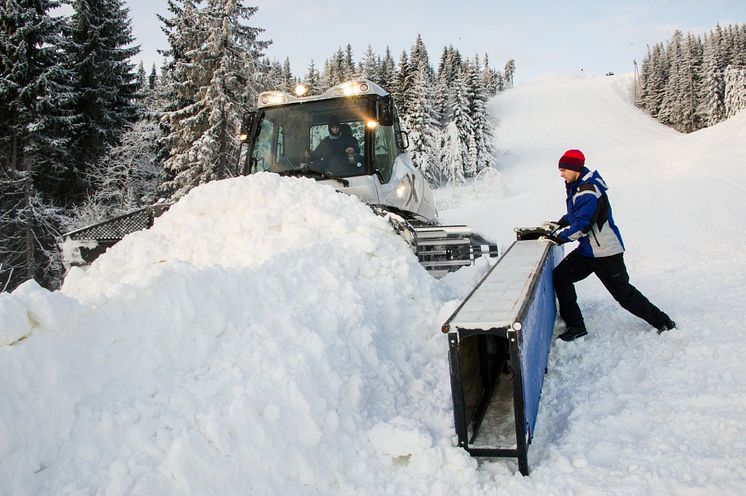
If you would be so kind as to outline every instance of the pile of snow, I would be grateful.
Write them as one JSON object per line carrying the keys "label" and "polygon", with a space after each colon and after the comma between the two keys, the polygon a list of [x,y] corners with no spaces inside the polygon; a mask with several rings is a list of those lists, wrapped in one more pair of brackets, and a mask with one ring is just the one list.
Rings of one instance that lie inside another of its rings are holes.
{"label": "pile of snow", "polygon": [[[0,300],[6,346],[0,349],[0,494],[106,493],[111,494],[329,494],[365,491],[390,481],[394,467],[413,465],[422,480],[455,479],[465,483],[477,478],[476,462],[451,445],[450,398],[445,339],[439,331],[442,304],[459,296],[479,274],[477,268],[441,285],[428,275],[390,225],[357,200],[311,181],[262,174],[214,183],[196,189],[155,222],[152,229],[129,235],[86,270],[76,269],[69,274],[61,292],[51,293],[30,282]],[[409,474],[401,479],[398,487],[421,484]],[[440,473],[446,460],[450,475]]]}

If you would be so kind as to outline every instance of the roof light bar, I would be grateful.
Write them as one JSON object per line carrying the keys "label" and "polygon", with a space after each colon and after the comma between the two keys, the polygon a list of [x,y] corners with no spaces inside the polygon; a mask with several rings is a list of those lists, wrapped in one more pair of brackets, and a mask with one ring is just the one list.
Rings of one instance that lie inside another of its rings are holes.
{"label": "roof light bar", "polygon": [[285,103],[287,102],[287,94],[277,91],[272,91],[268,92],[265,92],[260,95],[260,103],[267,105],[275,105]]}

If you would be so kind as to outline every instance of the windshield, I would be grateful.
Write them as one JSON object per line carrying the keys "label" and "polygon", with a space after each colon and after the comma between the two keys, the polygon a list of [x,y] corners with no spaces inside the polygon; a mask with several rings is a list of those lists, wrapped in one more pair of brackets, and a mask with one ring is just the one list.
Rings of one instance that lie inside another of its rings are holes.
{"label": "windshield", "polygon": [[369,174],[366,159],[365,123],[374,117],[374,100],[371,95],[301,103],[265,109],[261,113],[258,135],[254,143],[252,158],[252,172],[263,171],[282,172],[308,168],[342,177]]}

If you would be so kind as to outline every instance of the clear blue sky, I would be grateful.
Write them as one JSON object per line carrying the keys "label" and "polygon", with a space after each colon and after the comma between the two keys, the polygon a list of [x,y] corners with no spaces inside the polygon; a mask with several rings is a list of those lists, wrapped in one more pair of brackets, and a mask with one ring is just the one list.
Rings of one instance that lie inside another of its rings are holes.
{"label": "clear blue sky", "polygon": [[[351,44],[357,62],[370,44],[379,55],[388,46],[397,62],[402,50],[409,50],[419,32],[428,49],[432,65],[436,66],[443,47],[451,43],[466,56],[488,53],[491,66],[501,69],[510,57],[516,60],[518,82],[553,72],[626,73],[633,71],[633,60],[640,62],[646,53],[646,47],[669,39],[675,29],[698,34],[708,32],[716,25],[746,23],[746,0],[660,0],[607,2],[603,0],[566,2],[556,1],[407,0],[347,1],[288,1],[268,0],[246,4],[259,6],[259,11],[250,19],[250,25],[266,29],[261,39],[274,41],[266,55],[281,61],[289,57],[294,75],[303,76],[312,58],[318,69],[337,48]],[[161,64],[155,49],[166,47],[155,13],[167,14],[165,0],[128,0],[135,36],[142,49],[140,56],[148,71],[153,63]]]}

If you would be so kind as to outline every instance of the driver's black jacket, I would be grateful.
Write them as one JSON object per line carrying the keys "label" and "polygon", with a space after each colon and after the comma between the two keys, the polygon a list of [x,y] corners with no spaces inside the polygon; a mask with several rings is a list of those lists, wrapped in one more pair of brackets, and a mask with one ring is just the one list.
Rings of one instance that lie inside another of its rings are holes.
{"label": "driver's black jacket", "polygon": [[334,159],[342,159],[346,158],[346,148],[352,147],[355,155],[359,154],[359,146],[356,140],[351,136],[340,135],[336,136],[329,136],[323,139],[316,148],[310,155],[311,160],[322,160],[328,162]]}

